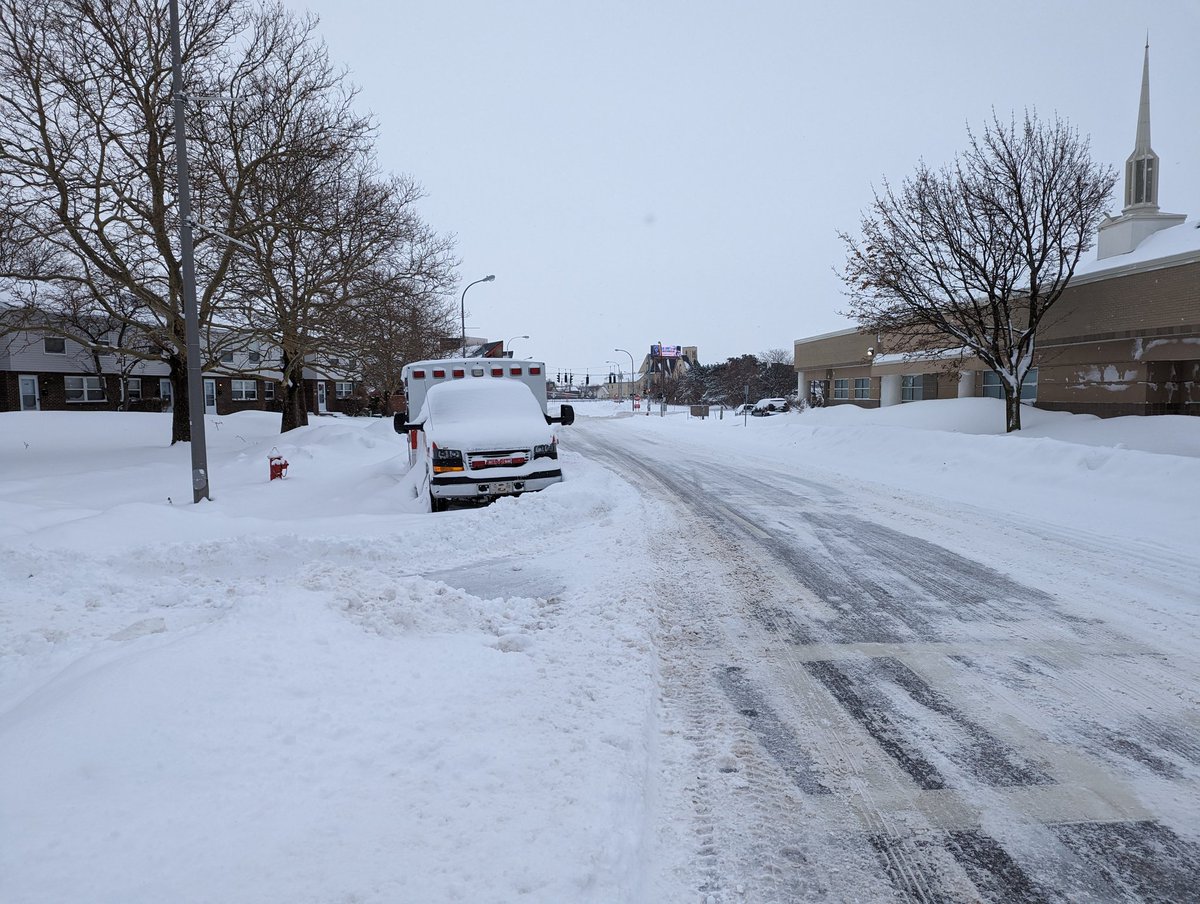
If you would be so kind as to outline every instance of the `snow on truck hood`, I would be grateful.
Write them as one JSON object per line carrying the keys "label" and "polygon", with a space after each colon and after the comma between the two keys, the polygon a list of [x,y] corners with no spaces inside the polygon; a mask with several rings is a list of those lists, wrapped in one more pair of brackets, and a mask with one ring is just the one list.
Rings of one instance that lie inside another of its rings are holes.
{"label": "snow on truck hood", "polygon": [[527,448],[552,441],[553,433],[537,400],[527,386],[515,380],[470,379],[438,384],[429,389],[418,421],[424,423],[428,439],[440,447],[470,451],[475,450],[513,448]]}

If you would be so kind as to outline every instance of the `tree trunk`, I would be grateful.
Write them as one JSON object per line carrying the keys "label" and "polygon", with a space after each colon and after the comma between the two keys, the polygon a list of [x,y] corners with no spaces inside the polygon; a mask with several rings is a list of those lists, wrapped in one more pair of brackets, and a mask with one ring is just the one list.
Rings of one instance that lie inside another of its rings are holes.
{"label": "tree trunk", "polygon": [[283,401],[280,433],[285,433],[291,430],[308,424],[306,401],[303,380],[298,380],[288,377],[282,382]]}
{"label": "tree trunk", "polygon": [[172,389],[172,430],[171,445],[180,442],[191,442],[191,429],[186,365],[182,359],[174,355],[169,358],[169,377]]}
{"label": "tree trunk", "polygon": [[1006,432],[1020,431],[1021,427],[1021,394],[1019,385],[1015,390],[1005,382],[1004,385],[1006,413]]}

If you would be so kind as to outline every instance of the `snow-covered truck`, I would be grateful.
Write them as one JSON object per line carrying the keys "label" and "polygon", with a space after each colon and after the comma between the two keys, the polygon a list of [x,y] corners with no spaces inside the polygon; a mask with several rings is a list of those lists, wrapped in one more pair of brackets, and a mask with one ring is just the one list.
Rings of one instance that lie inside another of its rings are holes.
{"label": "snow-covered truck", "polygon": [[408,436],[410,466],[422,468],[432,511],[444,510],[450,502],[478,502],[539,490],[562,480],[552,424],[570,425],[575,420],[572,406],[562,405],[557,416],[549,415],[544,363],[523,360],[464,358],[413,362],[401,371],[409,409],[394,416],[394,429]]}

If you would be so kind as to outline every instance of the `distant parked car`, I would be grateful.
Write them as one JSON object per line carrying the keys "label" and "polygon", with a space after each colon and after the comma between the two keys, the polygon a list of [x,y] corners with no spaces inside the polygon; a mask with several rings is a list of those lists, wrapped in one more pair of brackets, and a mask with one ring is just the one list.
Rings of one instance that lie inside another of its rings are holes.
{"label": "distant parked car", "polygon": [[733,411],[734,416],[740,416],[751,413],[753,411],[754,405],[749,403],[738,405]]}
{"label": "distant parked car", "polygon": [[755,403],[751,412],[752,416],[766,416],[783,413],[789,410],[790,406],[787,398],[764,398]]}

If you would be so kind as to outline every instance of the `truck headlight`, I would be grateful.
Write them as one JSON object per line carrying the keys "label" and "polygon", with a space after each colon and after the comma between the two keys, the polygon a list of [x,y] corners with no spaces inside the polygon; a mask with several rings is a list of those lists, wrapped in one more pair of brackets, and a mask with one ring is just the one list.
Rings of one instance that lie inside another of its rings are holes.
{"label": "truck headlight", "polygon": [[439,448],[436,444],[432,445],[432,469],[435,474],[450,472],[464,471],[464,464],[462,452],[458,450]]}

